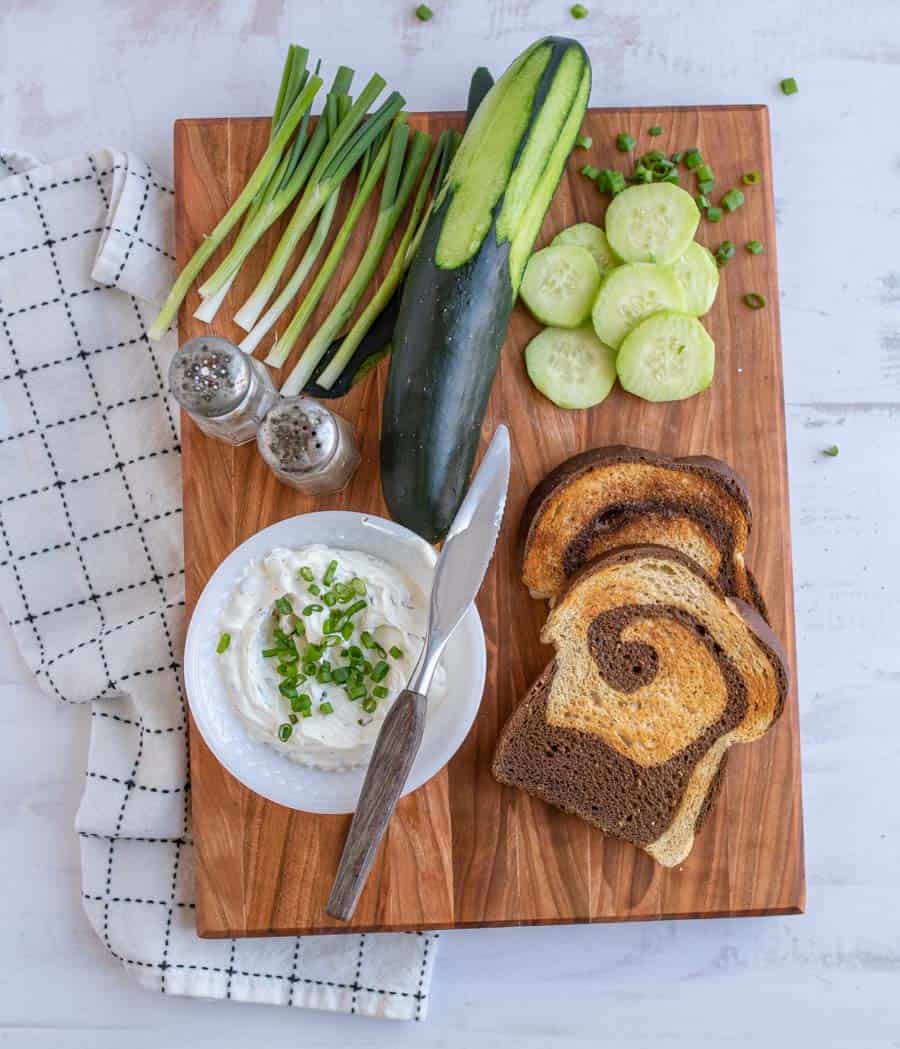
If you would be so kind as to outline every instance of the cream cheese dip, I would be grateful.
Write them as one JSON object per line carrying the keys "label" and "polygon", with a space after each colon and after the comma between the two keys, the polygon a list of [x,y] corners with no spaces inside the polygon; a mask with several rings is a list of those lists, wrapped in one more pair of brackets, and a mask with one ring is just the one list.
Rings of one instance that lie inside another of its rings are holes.
{"label": "cream cheese dip", "polygon": [[[232,704],[251,737],[274,746],[287,758],[310,766],[338,771],[366,763],[387,711],[407,683],[421,651],[427,625],[427,601],[415,583],[398,568],[369,554],[317,545],[293,549],[279,548],[249,564],[222,614],[219,663]],[[430,704],[442,701],[446,694],[446,674],[440,666],[429,694]]]}

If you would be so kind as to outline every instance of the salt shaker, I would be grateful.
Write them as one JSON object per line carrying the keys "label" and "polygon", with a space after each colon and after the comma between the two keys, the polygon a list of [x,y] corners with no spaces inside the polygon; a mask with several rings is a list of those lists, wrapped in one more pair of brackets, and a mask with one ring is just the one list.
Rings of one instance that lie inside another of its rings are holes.
{"label": "salt shaker", "polygon": [[268,412],[257,433],[257,444],[262,457],[279,480],[309,494],[321,494],[340,490],[348,483],[360,462],[359,447],[351,425],[344,419],[313,399],[303,396],[282,398]]}
{"label": "salt shaker", "polygon": [[176,353],[169,368],[169,386],[174,397],[203,432],[234,445],[239,445],[252,441],[267,412],[278,399],[278,393],[265,366],[226,339],[216,336],[205,336],[189,340]]}

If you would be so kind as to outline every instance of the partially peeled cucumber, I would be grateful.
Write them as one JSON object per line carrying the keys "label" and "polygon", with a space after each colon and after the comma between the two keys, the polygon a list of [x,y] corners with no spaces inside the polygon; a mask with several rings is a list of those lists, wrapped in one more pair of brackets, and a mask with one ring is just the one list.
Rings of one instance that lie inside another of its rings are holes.
{"label": "partially peeled cucumber", "polygon": [[536,42],[518,57],[483,99],[454,157],[406,279],[396,328],[384,405],[381,449],[382,487],[392,517],[432,542],[444,538],[465,493],[480,439],[481,425],[512,311],[532,248],[582,123],[590,91],[591,73],[588,55],[575,40],[548,38]]}

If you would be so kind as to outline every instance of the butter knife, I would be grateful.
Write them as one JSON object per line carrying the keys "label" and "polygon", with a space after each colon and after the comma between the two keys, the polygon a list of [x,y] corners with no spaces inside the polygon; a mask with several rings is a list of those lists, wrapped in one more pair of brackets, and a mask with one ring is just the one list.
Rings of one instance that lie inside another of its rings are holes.
{"label": "butter knife", "polygon": [[407,687],[391,705],[377,738],[325,912],[338,920],[348,921],[353,914],[376,853],[405,784],[422,740],[427,708],[427,694],[444,647],[477,594],[494,551],[503,516],[510,471],[510,443],[507,427],[498,426],[467,494],[456,515],[438,559],[431,592],[428,627],[422,651]]}

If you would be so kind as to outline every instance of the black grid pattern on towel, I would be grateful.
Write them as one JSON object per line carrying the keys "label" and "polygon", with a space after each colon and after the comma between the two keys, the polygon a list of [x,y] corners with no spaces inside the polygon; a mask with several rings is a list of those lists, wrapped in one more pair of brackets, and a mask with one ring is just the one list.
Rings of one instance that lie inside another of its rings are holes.
{"label": "black grid pattern on towel", "polygon": [[[117,762],[90,766],[87,787],[111,799],[108,833],[80,831],[85,864],[84,905],[109,951],[129,969],[156,974],[158,990],[169,993],[174,974],[200,974],[218,984],[200,993],[236,997],[236,979],[269,982],[279,990],[260,993],[259,999],[291,1005],[318,1004],[303,997],[327,989],[345,995],[335,1007],[351,1012],[378,1012],[377,1006],[362,996],[408,1002],[401,1015],[422,1019],[436,934],[394,934],[416,950],[418,977],[404,988],[379,985],[366,978],[366,960],[377,954],[379,937],[347,936],[345,976],[331,979],[310,959],[315,947],[297,936],[287,952],[284,941],[230,941],[224,965],[220,946],[208,964],[201,958],[205,943],[192,936],[193,899],[183,896],[192,865],[185,697],[182,692],[180,631],[183,614],[183,563],[161,564],[153,542],[155,530],[180,529],[179,488],[171,504],[150,506],[138,468],[152,466],[152,479],[177,477],[181,467],[178,431],[156,348],[150,342],[139,300],[115,288],[133,258],[143,253],[169,266],[174,258],[169,244],[145,223],[155,206],[154,193],[166,197],[173,191],[137,161],[104,152],[59,176],[41,179],[42,168],[19,172],[10,164],[0,164],[0,231],[4,206],[15,207],[38,234],[0,241],[0,352],[5,344],[7,367],[0,366],[0,393],[23,407],[10,432],[0,433],[0,454],[10,461],[40,449],[40,468],[0,479],[0,567],[11,581],[0,597],[21,611],[7,617],[38,679],[61,700],[92,698],[92,762],[105,753],[101,741],[116,734]],[[111,287],[92,283],[89,273],[71,271],[62,252],[74,242],[96,245],[115,234],[122,255]],[[103,395],[98,370],[116,356],[142,353],[151,363],[148,380],[129,396],[113,400]],[[133,411],[139,405],[155,411],[163,443],[126,453],[113,422],[116,413]],[[115,296],[118,311],[126,294],[132,311],[126,330],[96,341],[88,317],[75,304],[89,297],[102,311],[106,296]],[[35,288],[34,299],[4,308],[4,269],[38,260],[53,280]],[[102,462],[86,461],[75,475],[60,462],[61,441],[77,441],[84,424],[103,442]],[[73,188],[94,195],[86,204],[83,229],[54,229],[54,197]],[[81,403],[68,403],[65,390],[57,391],[67,410],[57,418],[46,414],[47,383],[71,381],[75,368],[89,394]],[[149,804],[168,807],[171,831],[143,835],[129,823],[133,809]],[[51,586],[55,599],[44,599],[41,567],[62,556],[73,581],[72,597]],[[145,940],[130,949],[120,930],[158,913],[157,947],[148,955]],[[52,628],[60,615],[93,616],[96,628],[89,637],[62,641]],[[116,173],[136,181],[135,208],[125,217],[111,207],[111,180]],[[51,541],[25,542],[21,522],[40,510],[59,525]],[[119,576],[93,554],[110,537],[117,543],[135,539]],[[150,755],[160,746],[172,748],[179,777],[158,783]],[[113,657],[124,636],[154,656],[114,670]],[[31,359],[32,331],[61,348],[46,359]],[[89,696],[70,695],[73,659],[79,676],[91,682]],[[110,504],[105,517],[93,504],[92,527],[81,526],[83,500]],[[142,689],[163,689],[173,701],[155,710]]]}

